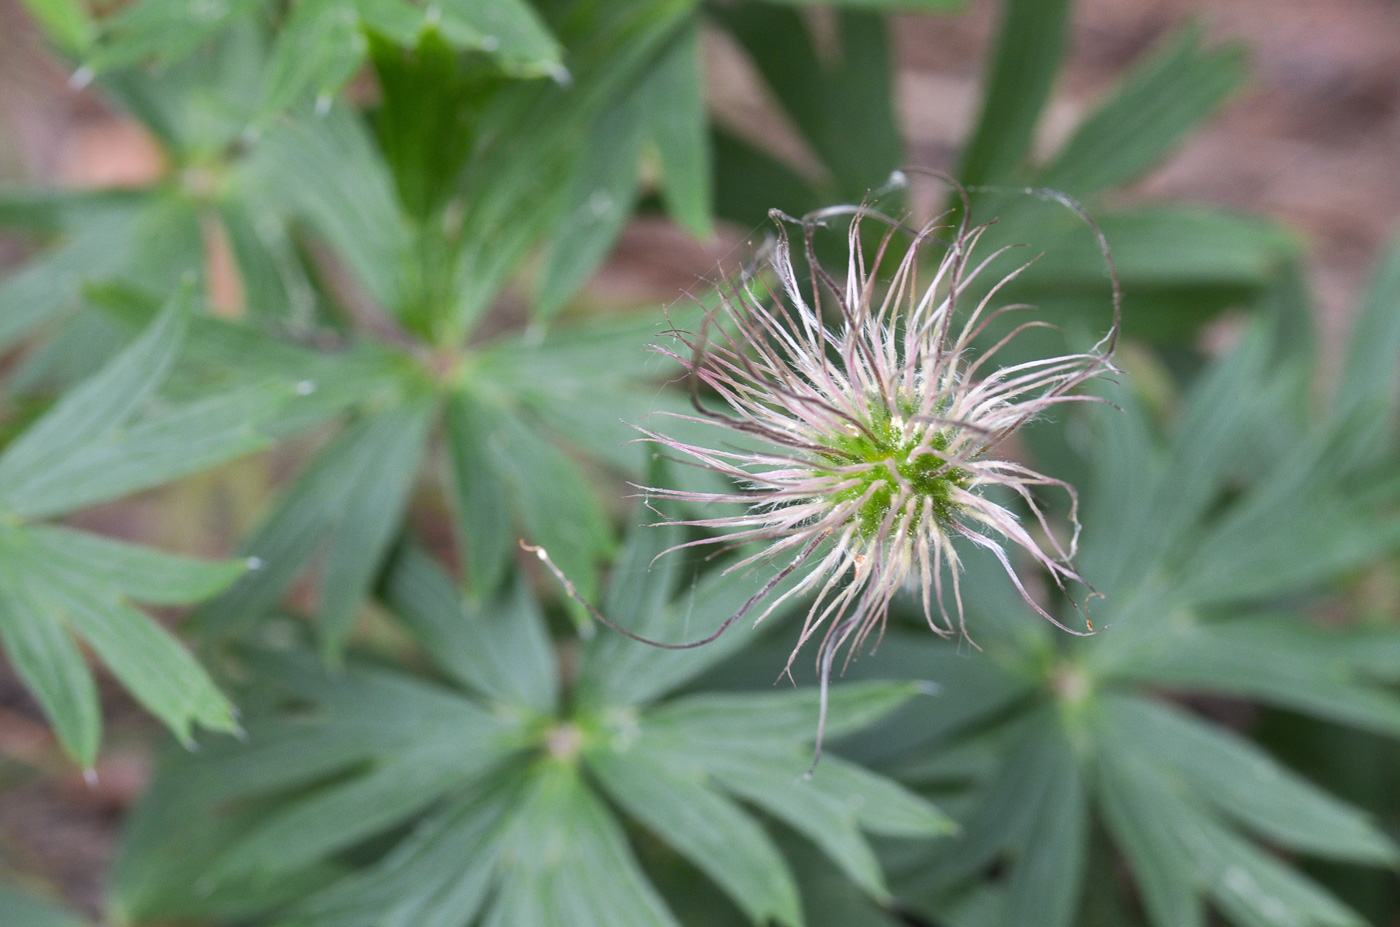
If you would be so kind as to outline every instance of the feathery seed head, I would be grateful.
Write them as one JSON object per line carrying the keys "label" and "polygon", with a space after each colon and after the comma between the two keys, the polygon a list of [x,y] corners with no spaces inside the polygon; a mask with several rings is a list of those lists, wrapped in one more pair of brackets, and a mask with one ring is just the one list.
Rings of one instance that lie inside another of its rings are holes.
{"label": "feathery seed head", "polygon": [[[887,284],[876,278],[902,226],[865,207],[850,207],[802,219],[809,287],[800,286],[783,217],[767,261],[775,288],[753,274],[727,285],[717,308],[696,332],[675,332],[679,347],[658,347],[722,400],[722,412],[698,401],[692,421],[715,426],[716,439],[700,445],[644,429],[647,438],[739,484],[732,493],[700,493],[651,487],[650,496],[698,503],[742,503],[743,512],[677,522],[710,530],[715,536],[687,544],[762,545],[731,570],[766,559],[784,562],[783,576],[804,569],[796,584],[767,603],[760,620],[788,599],[814,593],[794,654],[819,630],[823,641],[819,661],[824,685],[836,650],[849,641],[853,650],[884,623],[893,596],[906,587],[919,593],[929,625],[940,634],[964,633],[956,538],[996,555],[1031,608],[1055,621],[1027,592],[1006,554],[1009,544],[1022,549],[1058,583],[1080,579],[1071,565],[1076,540],[1057,541],[1036,493],[1052,488],[1068,494],[1070,519],[1077,534],[1075,489],[1006,458],[1005,441],[1023,425],[1055,405],[1089,398],[1071,390],[1110,369],[1117,322],[1108,336],[1088,352],[996,366],[997,354],[1020,333],[1045,322],[1026,320],[980,354],[973,345],[999,319],[1034,307],[994,304],[999,291],[1029,265],[1024,263],[989,286],[990,266],[1007,248],[975,260],[971,253],[988,226],[923,227],[899,257]],[[843,282],[824,271],[813,256],[812,230],[825,219],[849,213],[849,260]],[[872,260],[867,262],[860,235],[861,219],[872,217],[891,223]],[[986,495],[993,486],[1011,491],[1040,529],[1033,537],[1019,514]],[[919,282],[920,260],[936,249],[942,252],[930,280]],[[758,449],[736,449],[736,434]]]}

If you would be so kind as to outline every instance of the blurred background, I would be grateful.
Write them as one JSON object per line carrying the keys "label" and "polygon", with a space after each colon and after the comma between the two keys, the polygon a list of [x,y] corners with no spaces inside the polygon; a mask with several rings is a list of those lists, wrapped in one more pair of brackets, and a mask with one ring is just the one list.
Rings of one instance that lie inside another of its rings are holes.
{"label": "blurred background", "polygon": [[[1132,60],[1191,18],[1203,23],[1208,44],[1238,41],[1247,48],[1250,63],[1247,87],[1158,170],[1118,194],[1117,200],[1190,200],[1278,219],[1304,237],[1306,266],[1317,309],[1325,371],[1336,363],[1357,295],[1400,218],[1400,4],[1392,0],[1084,0],[1077,5],[1065,63],[1037,145],[1052,150]],[[122,813],[146,783],[149,745],[160,732],[115,686],[103,683],[110,735],[94,783],[88,783],[61,757],[46,726],[7,666],[0,666],[0,864],[48,883],[88,911],[99,910],[101,881]],[[135,125],[74,84],[65,66],[50,55],[17,0],[0,0],[0,181],[82,187],[143,184],[162,170],[160,149]],[[977,116],[980,84],[997,15],[996,3],[972,0],[963,15],[898,17],[892,27],[898,56],[898,102],[910,163],[951,170]],[[697,242],[658,217],[636,219],[591,287],[596,301],[626,304],[667,301],[730,253],[747,229],[724,229],[712,242]],[[706,48],[711,104],[718,121],[756,137],[797,164],[804,158],[802,144],[769,103],[742,55],[713,33]],[[214,518],[183,526],[154,520],[141,499],[103,507],[83,516],[83,524],[112,534],[164,543],[180,531],[182,545],[217,554],[230,543]],[[18,240],[0,237],[0,273],[24,260],[27,252]],[[211,285],[216,291],[229,255],[208,247]],[[1201,338],[1229,340],[1229,315],[1206,329]]]}

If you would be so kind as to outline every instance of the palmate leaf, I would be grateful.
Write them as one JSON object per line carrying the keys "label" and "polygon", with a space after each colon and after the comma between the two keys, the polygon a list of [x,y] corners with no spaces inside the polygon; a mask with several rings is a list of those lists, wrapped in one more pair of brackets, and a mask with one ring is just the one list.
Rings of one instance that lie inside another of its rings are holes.
{"label": "palmate leaf", "polygon": [[291,383],[271,381],[210,401],[161,408],[151,400],[173,367],[189,319],[189,293],[177,296],[143,334],[92,377],[61,399],[0,453],[0,501],[8,520],[0,535],[0,636],[21,678],[31,688],[69,755],[87,767],[95,760],[100,734],[100,713],[91,673],[70,634],[82,638],[132,695],[186,741],[195,725],[226,731],[236,728],[232,707],[196,661],[171,634],[132,607],[131,603],[188,604],[220,591],[246,570],[243,562],[212,563],[171,555],[32,521],[84,507],[182,476],[266,445],[271,438],[261,428],[296,391]]}
{"label": "palmate leaf", "polygon": [[[328,96],[337,91],[364,62],[368,49],[364,33],[370,29],[410,46],[421,32],[436,28],[456,49],[481,51],[503,68],[521,76],[559,75],[563,70],[560,47],[527,0],[498,0],[489,4],[465,0],[447,0],[429,9],[403,0],[299,0],[291,5],[272,53],[272,65],[263,84],[260,108],[264,119],[307,96]],[[266,11],[268,0],[221,0],[194,11],[178,0],[143,0],[96,22],[97,40],[89,40],[95,25],[90,21],[79,22],[59,9],[38,18],[60,44],[87,46],[87,64],[100,72],[130,66],[155,58],[164,63],[178,62],[193,53],[203,43]],[[36,4],[44,11],[60,4]]]}
{"label": "palmate leaf", "polygon": [[275,605],[311,560],[321,554],[318,607],[327,654],[338,654],[356,616],[367,597],[400,526],[422,460],[435,405],[430,396],[411,400],[356,422],[320,454],[280,499],[257,531],[243,544],[243,553],[260,565],[222,596],[204,607],[195,619],[203,629],[225,634]]}
{"label": "palmate leaf", "polygon": [[[884,881],[863,831],[917,840],[948,833],[949,821],[933,806],[890,781],[832,755],[805,781],[816,717],[815,691],[663,698],[693,675],[683,672],[639,699],[612,699],[594,686],[588,699],[560,698],[556,658],[530,591],[523,585],[479,604],[464,604],[449,576],[426,554],[407,547],[393,561],[383,589],[386,603],[403,617],[451,686],[353,659],[339,673],[323,674],[304,651],[251,651],[245,658],[266,698],[248,720],[246,742],[210,741],[199,754],[174,757],[140,820],[158,822],[161,804],[238,823],[232,839],[197,841],[150,823],[134,831],[118,869],[117,906],[136,918],[202,913],[198,901],[178,885],[193,864],[218,904],[247,887],[323,872],[326,886],[286,905],[268,903],[270,922],[287,927],[348,927],[396,922],[457,927],[467,924],[664,924],[677,922],[639,863],[618,812],[706,873],[753,923],[806,924],[786,857],[751,808],[756,807],[803,833],[877,897],[884,897]],[[870,683],[833,689],[830,732],[850,732],[891,712],[920,690],[909,683]],[[591,645],[584,661],[589,679],[608,673],[623,654]],[[632,556],[613,579],[626,590],[651,581],[644,561]],[[668,582],[661,599],[677,594]]]}
{"label": "palmate leaf", "polygon": [[[1087,463],[1082,568],[1107,596],[1093,608],[1099,635],[1052,648],[1044,634],[1021,635],[1005,624],[981,620],[1008,608],[978,576],[963,581],[969,625],[1007,690],[1023,693],[992,724],[943,735],[897,761],[912,782],[973,782],[973,801],[961,814],[965,831],[937,854],[902,856],[892,884],[895,893],[940,918],[956,907],[971,887],[990,879],[998,896],[985,924],[1045,923],[1077,924],[1080,896],[1107,890],[1084,869],[1086,838],[1097,818],[1129,865],[1144,913],[1158,927],[1206,923],[1209,908],[1236,924],[1360,925],[1357,914],[1259,844],[1301,854],[1369,865],[1395,865],[1398,849],[1365,814],[1313,786],[1236,732],[1170,705],[1160,691],[1239,697],[1393,735],[1400,734],[1400,698],[1387,688],[1400,635],[1382,629],[1326,631],[1260,603],[1298,595],[1398,544],[1392,511],[1400,501],[1372,495],[1367,507],[1351,503],[1348,488],[1370,458],[1349,422],[1328,416],[1309,424],[1289,403],[1295,394],[1268,363],[1270,332],[1258,328],[1202,378],[1187,399],[1175,433],[1165,446],[1127,387],[1109,394],[1119,409],[1092,415],[1100,449]],[[965,756],[991,756],[976,765],[940,764],[940,753],[955,743]],[[955,715],[963,694],[951,685],[946,692]]]}

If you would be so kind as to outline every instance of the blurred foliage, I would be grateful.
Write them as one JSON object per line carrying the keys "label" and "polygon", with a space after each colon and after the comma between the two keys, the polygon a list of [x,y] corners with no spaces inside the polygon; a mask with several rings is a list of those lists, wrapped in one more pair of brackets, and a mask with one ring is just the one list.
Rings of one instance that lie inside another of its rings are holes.
{"label": "blurred foliage", "polygon": [[[1072,3],[1005,0],[978,121],[956,169],[989,245],[1028,243],[1045,255],[997,299],[1037,303],[1064,326],[1043,337],[1076,345],[1106,329],[1111,288],[1094,233],[1063,207],[1065,195],[1086,204],[1108,242],[1125,292],[1126,375],[1102,394],[1113,404],[1037,424],[1025,452],[1085,495],[1081,569],[1102,595],[1088,604],[1101,635],[1073,640],[1036,621],[997,572],[970,555],[963,584],[975,648],[897,627],[832,690],[836,752],[802,780],[816,726],[813,689],[760,693],[782,664],[779,641],[738,630],[700,651],[659,651],[593,629],[565,602],[540,603],[514,552],[520,536],[542,545],[616,621],[666,639],[713,628],[760,586],[763,577],[655,554],[685,539],[672,528],[615,533],[621,478],[708,488],[706,474],[657,469],[626,423],[690,406],[672,367],[644,344],[701,317],[705,305],[600,314],[585,287],[635,214],[660,211],[692,236],[754,235],[769,215],[862,201],[901,214],[912,182],[895,107],[889,12],[957,12],[949,0],[798,2],[663,0],[143,0],[123,5],[24,0],[77,79],[156,138],[164,166],[152,184],[128,190],[0,189],[0,223],[34,242],[35,257],[0,280],[0,350],[7,356],[0,475],[0,642],[70,757],[90,768],[102,728],[87,648],[135,698],[199,752],[170,749],[123,839],[107,922],[314,925],[671,925],[1205,925],[1348,925],[1393,918],[1399,701],[1400,639],[1392,615],[1327,630],[1314,619],[1400,546],[1396,373],[1400,366],[1400,246],[1380,267],[1336,388],[1320,396],[1295,236],[1266,221],[1191,205],[1130,202],[1114,194],[1162,162],[1241,82],[1244,55],[1186,26],[1135,65],[1051,152],[1033,146],[1061,61]],[[230,562],[197,561],[62,526],[58,519],[276,445],[303,455]],[[809,156],[794,164],[711,120],[701,64],[710,34],[742,53]],[[1227,309],[1245,310],[1244,334],[1225,358],[1182,362],[1204,324]],[[0,887],[0,924],[45,927],[82,921],[20,891]],[[137,605],[188,605],[203,665]],[[227,256],[237,285],[210,269]]]}

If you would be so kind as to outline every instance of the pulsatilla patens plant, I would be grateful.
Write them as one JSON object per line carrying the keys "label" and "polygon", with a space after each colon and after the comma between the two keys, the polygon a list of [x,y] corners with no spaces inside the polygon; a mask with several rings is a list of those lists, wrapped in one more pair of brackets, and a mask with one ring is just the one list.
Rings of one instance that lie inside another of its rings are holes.
{"label": "pulsatilla patens plant", "polygon": [[[131,830],[117,872],[118,909],[127,917],[251,916],[281,927],[356,927],[491,924],[661,927],[678,923],[634,857],[621,822],[629,818],[701,871],[756,924],[804,924],[797,881],[767,829],[748,808],[756,808],[815,843],[851,881],[879,900],[890,896],[864,832],[909,839],[946,835],[951,823],[934,805],[839,758],[828,758],[817,778],[801,780],[818,707],[813,689],[746,694],[672,694],[748,642],[735,634],[700,652],[670,653],[613,635],[598,635],[566,661],[555,651],[533,594],[523,584],[480,607],[463,606],[450,577],[424,552],[407,548],[396,556],[383,587],[384,601],[429,649],[438,680],[353,659],[341,672],[325,672],[304,646],[254,647],[241,657],[262,691],[250,693],[247,742],[206,740],[200,753],[173,755]],[[605,599],[612,614],[650,634],[683,620],[712,625],[750,594],[745,577],[713,571],[692,587],[674,557],[653,571],[648,565],[680,529],[643,529],[625,545]],[[851,732],[885,715],[921,692],[916,682],[844,685],[832,699],[832,732]],[[639,842],[653,862],[667,857],[650,837]]]}
{"label": "pulsatilla patens plant", "polygon": [[[1386,497],[1351,452],[1394,461],[1394,432],[1327,428],[1288,403],[1272,342],[1255,339],[1178,404],[1164,375],[1139,377],[1149,341],[1185,380],[1199,380],[1198,325],[1224,308],[1278,310],[1281,341],[1300,332],[1298,300],[1266,303],[1297,244],[1271,223],[1188,205],[1115,201],[1112,192],[1157,164],[1240,80],[1242,56],[1183,28],[1091,108],[1055,150],[1036,149],[1072,3],[1008,0],[979,119],[955,170],[986,230],[897,231],[880,254],[870,215],[852,266],[842,235],[817,234],[831,287],[795,234],[778,267],[715,300],[670,309],[674,359],[647,354],[668,320],[588,281],[638,211],[702,237],[759,229],[774,206],[793,216],[863,199],[908,160],[893,102],[894,57],[882,9],[953,7],[951,0],[851,0],[815,17],[797,0],[134,0],[24,0],[93,95],[145,128],[165,165],[147,185],[118,191],[0,189],[0,221],[31,237],[35,257],[0,281],[0,643],[69,754],[102,776],[95,660],[197,752],[172,747],[127,823],[103,924],[208,927],[908,927],[1192,927],[1216,913],[1248,927],[1358,922],[1270,848],[1372,863],[1394,859],[1394,846],[1357,812],[1292,775],[1253,738],[1243,705],[1219,725],[1194,696],[1224,696],[1397,732],[1394,629],[1330,635],[1297,614],[1396,544]],[[709,635],[763,592],[772,615],[696,650],[664,650],[578,626],[562,601],[537,601],[519,539],[545,547],[586,598],[636,637],[679,642]],[[723,95],[706,99],[704,50],[714,39],[746,60],[807,151],[778,154],[728,120]],[[804,781],[823,702],[818,688],[771,689],[806,612],[820,658],[889,630],[830,690],[832,754]],[[162,551],[93,535],[114,513],[54,524],[85,509],[275,446],[277,450],[136,503],[160,514]],[[1124,291],[1123,390],[1107,390],[1113,289],[1092,227],[1023,189],[1055,189],[1088,205],[1113,250]],[[1400,329],[1378,309],[1345,376],[1354,384],[1392,383]],[[89,924],[18,896],[0,840],[0,926]],[[1088,579],[1107,632],[1081,639],[1038,619],[988,544],[999,545],[1037,607],[1076,630]],[[650,487],[662,522],[616,543],[621,479]],[[227,538],[197,537],[198,549],[240,552],[226,563],[179,556],[188,523],[243,508]],[[183,626],[198,660],[139,608],[201,602]],[[984,256],[1021,241],[1048,252],[1025,273],[969,255],[973,237]],[[1083,493],[1084,542],[1074,553],[1071,485]],[[1381,400],[1355,388],[1334,425]],[[709,420],[674,386],[691,369]],[[1030,303],[1067,330],[1019,326]],[[959,629],[962,612],[978,650],[926,631]],[[633,440],[640,422],[674,445]],[[1066,400],[1108,398],[1123,411]]]}

